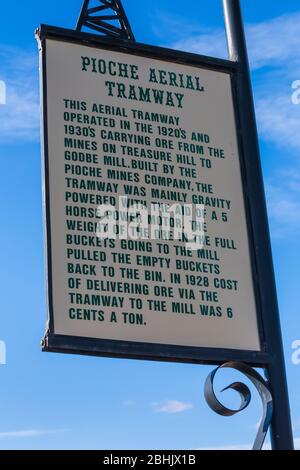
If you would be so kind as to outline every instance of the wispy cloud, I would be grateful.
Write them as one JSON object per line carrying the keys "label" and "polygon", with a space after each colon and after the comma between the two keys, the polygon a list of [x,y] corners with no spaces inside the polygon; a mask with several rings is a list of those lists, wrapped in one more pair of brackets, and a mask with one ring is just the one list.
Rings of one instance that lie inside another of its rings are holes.
{"label": "wispy cloud", "polygon": [[283,147],[295,150],[300,150],[300,135],[299,131],[300,121],[300,105],[293,105],[291,101],[291,92],[288,81],[282,91],[277,93],[272,91],[272,89],[264,89],[257,93],[256,110],[259,131],[262,138],[266,141],[275,143],[278,147],[283,148]]}
{"label": "wispy cloud", "polygon": [[273,178],[269,180],[266,186],[266,190],[268,210],[271,227],[271,230],[273,237],[282,239],[291,234],[298,234],[300,230],[300,171],[285,170],[275,174]]}
{"label": "wispy cloud", "polygon": [[196,20],[195,21],[189,17],[190,18],[185,18],[181,15],[176,15],[176,14],[164,11],[160,8],[153,11],[151,25],[153,34],[162,40],[164,40],[167,36],[169,41],[172,41],[172,38],[176,38],[176,42],[181,39],[185,39],[187,35],[192,36],[190,35],[197,36],[203,34],[209,31],[208,28],[204,27]]}
{"label": "wispy cloud", "polygon": [[0,439],[15,438],[29,438],[43,436],[43,435],[58,434],[68,432],[68,429],[55,429],[51,430],[43,429],[30,429],[28,430],[8,431],[4,432],[0,432]]}
{"label": "wispy cloud", "polygon": [[281,66],[285,63],[285,66],[294,66],[296,61],[300,64],[299,53],[300,40],[299,33],[300,12],[280,16],[268,21],[248,26],[247,32],[250,49],[249,51],[251,64],[254,69],[269,66]]}
{"label": "wispy cloud", "polygon": [[6,104],[0,106],[0,139],[9,142],[14,142],[17,140],[35,140],[39,138],[39,121],[40,115],[38,89],[38,74],[37,55],[14,47],[0,45],[0,61],[1,65],[0,72],[0,79],[4,81],[6,85]]}
{"label": "wispy cloud", "polygon": [[[299,33],[300,12],[280,16],[264,22],[246,25],[246,31],[249,48],[249,53],[252,69],[257,69],[268,66],[277,66],[281,67],[283,63],[286,65],[295,65],[295,59],[300,64],[299,53],[300,40]],[[224,29],[215,28],[202,30],[199,34],[195,33],[187,37],[189,30],[186,31],[186,37],[178,41],[171,42],[171,46],[178,49],[196,53],[222,57],[227,57],[226,40]]]}
{"label": "wispy cloud", "polygon": [[176,400],[166,400],[165,402],[157,403],[158,402],[152,403],[152,406],[155,412],[160,413],[166,413],[173,414],[183,412],[192,408],[194,408],[192,404]]}
{"label": "wispy cloud", "polygon": [[199,34],[193,35],[172,43],[168,46],[173,48],[189,52],[216,57],[226,58],[226,51],[226,39],[224,30],[218,29],[207,29]]}
{"label": "wispy cloud", "polygon": [[[218,450],[222,451],[222,450],[226,451],[237,450],[251,450],[252,446],[252,444],[248,443],[250,444],[241,444],[222,446],[205,448],[201,448],[198,450]],[[300,450],[300,438],[295,438],[294,440],[294,444],[295,450]],[[270,450],[271,448],[271,444],[267,441],[264,445],[263,450]]]}

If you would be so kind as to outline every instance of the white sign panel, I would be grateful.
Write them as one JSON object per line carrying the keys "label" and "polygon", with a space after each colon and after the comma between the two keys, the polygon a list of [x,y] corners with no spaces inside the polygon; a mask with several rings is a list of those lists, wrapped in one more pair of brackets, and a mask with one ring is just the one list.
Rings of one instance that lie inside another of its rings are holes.
{"label": "white sign panel", "polygon": [[[193,66],[146,57],[142,52],[129,53],[46,38],[45,70],[46,132],[46,173],[48,204],[49,274],[53,334],[77,337],[182,346],[259,351],[260,347],[247,224],[237,137],[231,73],[202,66]],[[114,230],[107,239],[104,230]]]}

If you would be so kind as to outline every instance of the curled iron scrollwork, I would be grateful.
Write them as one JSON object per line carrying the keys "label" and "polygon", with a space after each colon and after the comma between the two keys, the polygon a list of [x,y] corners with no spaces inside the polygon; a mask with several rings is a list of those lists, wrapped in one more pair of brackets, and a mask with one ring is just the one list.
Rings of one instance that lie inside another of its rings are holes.
{"label": "curled iron scrollwork", "polygon": [[241,399],[241,403],[239,409],[231,409],[224,406],[218,399],[214,390],[214,379],[217,372],[223,368],[229,368],[237,370],[243,374],[253,383],[259,394],[263,405],[263,414],[252,450],[261,450],[263,445],[271,422],[273,411],[273,402],[271,393],[268,384],[257,371],[244,363],[232,362],[227,362],[213,370],[208,376],[205,383],[204,393],[206,401],[211,409],[220,415],[225,416],[232,416],[242,411],[247,408],[251,400],[251,392],[247,385],[240,382],[235,382],[221,390],[221,392],[231,389],[239,393]]}

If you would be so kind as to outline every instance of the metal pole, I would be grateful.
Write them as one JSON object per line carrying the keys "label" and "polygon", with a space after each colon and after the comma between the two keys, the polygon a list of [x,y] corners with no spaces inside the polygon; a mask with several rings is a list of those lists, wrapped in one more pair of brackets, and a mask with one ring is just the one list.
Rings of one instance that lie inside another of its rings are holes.
{"label": "metal pole", "polygon": [[256,267],[260,282],[260,300],[263,317],[263,324],[267,351],[273,359],[267,368],[267,372],[274,405],[274,410],[271,428],[272,449],[277,450],[288,450],[293,449],[293,441],[288,394],[279,314],[270,239],[259,147],[250,73],[240,0],[223,0],[223,5],[227,36],[228,47],[230,59],[239,64],[238,94],[239,117],[243,144],[243,150],[248,183],[247,196],[251,212],[254,216],[252,221],[255,249]]}

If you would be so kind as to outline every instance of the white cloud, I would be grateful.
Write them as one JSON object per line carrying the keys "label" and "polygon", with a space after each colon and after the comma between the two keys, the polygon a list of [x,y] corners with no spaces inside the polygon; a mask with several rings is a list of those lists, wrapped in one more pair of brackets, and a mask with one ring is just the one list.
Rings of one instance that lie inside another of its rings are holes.
{"label": "white cloud", "polygon": [[39,136],[39,127],[40,109],[35,92],[30,89],[14,84],[7,83],[7,104],[1,108],[0,113],[1,124],[0,131],[0,138],[8,141],[9,139],[13,141],[21,139],[32,140],[36,140]]}
{"label": "white cloud", "polygon": [[197,35],[193,35],[184,39],[172,43],[171,46],[172,48],[189,52],[194,53],[216,57],[226,58],[226,44],[225,31],[217,29],[212,29]]}
{"label": "white cloud", "polygon": [[29,430],[24,430],[14,431],[0,432],[0,439],[13,438],[26,438],[37,437],[45,435],[54,434],[64,433],[68,431],[67,429],[56,429],[52,430],[38,429],[33,429]]}
{"label": "white cloud", "polygon": [[299,32],[300,12],[296,12],[278,17],[271,20],[254,25],[250,25],[247,29],[248,39],[250,48],[249,53],[253,68],[258,68],[270,65],[273,66],[285,64],[286,67],[292,64],[288,62],[298,60],[299,54],[300,41]]}
{"label": "white cloud", "polygon": [[0,106],[0,139],[9,142],[19,140],[37,140],[39,137],[39,124],[40,114],[38,90],[38,74],[37,55],[15,48],[9,46],[5,47],[0,45],[0,60],[1,64],[0,75],[0,79],[4,81],[6,85],[6,104]]}
{"label": "white cloud", "polygon": [[[237,450],[251,450],[252,448],[252,444],[237,444],[235,445],[221,446],[217,447],[201,448],[198,450],[218,450],[222,451],[222,450],[226,451]],[[294,440],[294,444],[295,450],[300,450],[300,438],[295,438]],[[271,444],[268,442],[266,442],[263,447],[263,450],[271,450]]]}
{"label": "white cloud", "polygon": [[192,404],[179,401],[175,400],[166,400],[165,402],[159,403],[152,403],[152,406],[155,412],[163,413],[167,413],[171,414],[183,412],[194,407],[193,406]]}
{"label": "white cloud", "polygon": [[[275,66],[285,64],[285,66],[292,65],[288,63],[293,60],[293,66],[296,59],[300,63],[299,55],[300,39],[299,32],[300,12],[290,14],[277,17],[267,21],[255,24],[246,25],[246,32],[249,50],[249,55],[252,68],[257,69],[267,66]],[[198,34],[194,34],[181,40],[172,43],[171,47],[195,53],[227,58],[226,40],[224,29],[211,29]]]}
{"label": "white cloud", "polygon": [[168,38],[175,37],[177,41],[180,37],[184,38],[187,34],[190,35],[198,35],[207,31],[208,30],[201,25],[200,26],[198,21],[194,21],[190,18],[185,18],[181,15],[177,15],[173,13],[168,12],[158,9],[152,13],[152,18],[151,25],[154,35],[161,39],[165,39],[167,33]]}
{"label": "white cloud", "polygon": [[296,150],[300,150],[300,134],[299,130],[300,122],[300,105],[293,105],[291,101],[291,96],[290,89],[286,86],[286,92],[273,93],[267,86],[264,90],[264,96],[260,97],[256,100],[256,111],[259,131],[264,140],[276,143],[276,144],[282,148],[290,147]]}
{"label": "white cloud", "polygon": [[298,173],[296,169],[292,171],[288,170],[282,171],[278,173],[267,183],[266,187],[267,203],[272,235],[276,238],[280,238],[282,239],[286,236],[292,234],[298,234],[300,229],[300,170]]}

